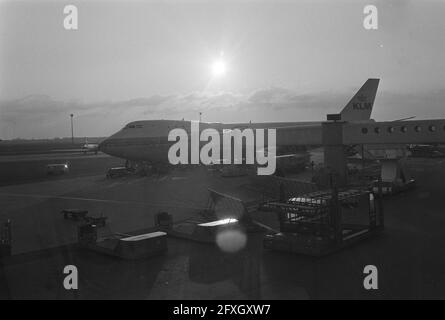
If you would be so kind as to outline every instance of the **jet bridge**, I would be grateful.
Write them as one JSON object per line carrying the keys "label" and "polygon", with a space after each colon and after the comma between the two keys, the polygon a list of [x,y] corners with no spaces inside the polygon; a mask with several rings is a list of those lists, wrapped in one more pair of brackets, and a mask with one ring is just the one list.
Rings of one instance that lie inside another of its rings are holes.
{"label": "jet bridge", "polygon": [[337,186],[343,186],[347,184],[346,157],[344,151],[344,146],[348,145],[379,144],[414,144],[445,143],[445,119],[438,120],[420,120],[396,121],[350,123],[345,121],[338,120],[322,122],[322,126],[300,126],[276,128],[276,143],[281,146],[288,145],[323,145],[325,150],[325,166],[334,173]]}
{"label": "jet bridge", "polygon": [[[347,185],[346,164],[345,155],[343,149],[343,145],[372,144],[407,144],[430,143],[445,143],[445,120],[418,120],[416,121],[376,122],[368,122],[359,124],[343,122],[325,122],[322,126],[322,142],[325,147],[325,165],[335,173],[337,178],[336,182],[340,186]],[[393,165],[390,161],[384,161],[382,167],[384,173]],[[392,162],[398,162],[398,157],[394,156]]]}

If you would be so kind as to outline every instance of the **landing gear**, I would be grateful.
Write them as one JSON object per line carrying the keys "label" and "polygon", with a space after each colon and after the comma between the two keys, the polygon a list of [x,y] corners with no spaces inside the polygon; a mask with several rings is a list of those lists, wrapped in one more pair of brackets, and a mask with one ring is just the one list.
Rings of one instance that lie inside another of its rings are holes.
{"label": "landing gear", "polygon": [[129,171],[133,172],[142,176],[146,176],[147,174],[147,166],[146,162],[140,161],[134,161],[126,160],[125,165],[125,166]]}
{"label": "landing gear", "polygon": [[125,165],[126,168],[131,171],[142,176],[149,176],[154,174],[163,175],[161,174],[166,174],[170,171],[171,167],[167,164],[158,163],[156,164],[152,164],[148,162],[144,161],[134,161],[126,160]]}

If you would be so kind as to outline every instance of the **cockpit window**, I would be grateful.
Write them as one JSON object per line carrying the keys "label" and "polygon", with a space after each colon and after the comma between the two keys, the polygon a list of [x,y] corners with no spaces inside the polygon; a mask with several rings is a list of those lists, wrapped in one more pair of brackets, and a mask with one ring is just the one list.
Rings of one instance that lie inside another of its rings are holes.
{"label": "cockpit window", "polygon": [[144,126],[140,124],[130,124],[126,126],[125,125],[124,129],[130,129],[141,128]]}

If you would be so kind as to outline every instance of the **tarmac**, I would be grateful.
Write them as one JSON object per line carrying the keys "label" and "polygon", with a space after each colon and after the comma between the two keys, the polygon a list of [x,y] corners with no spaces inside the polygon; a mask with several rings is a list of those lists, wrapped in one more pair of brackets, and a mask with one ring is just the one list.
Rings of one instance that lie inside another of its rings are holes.
{"label": "tarmac", "polygon": [[[445,217],[443,196],[445,188],[445,164],[443,159],[410,159],[408,165],[418,182],[418,189],[384,199],[385,229],[383,234],[326,257],[316,258],[273,252],[263,249],[261,233],[247,234],[247,245],[237,253],[225,253],[216,246],[172,238],[168,238],[168,254],[149,259],[134,261],[124,261],[83,250],[75,245],[77,238],[77,223],[63,219],[60,210],[68,208],[87,209],[92,216],[103,214],[109,217],[109,224],[103,232],[128,232],[152,227],[156,212],[166,211],[173,215],[174,222],[186,219],[208,205],[208,188],[230,193],[247,201],[260,197],[246,187],[250,183],[246,177],[223,178],[202,168],[175,170],[168,175],[144,177],[134,176],[112,179],[105,179],[106,164],[121,161],[113,158],[88,156],[88,164],[84,163],[71,174],[57,178],[38,177],[18,182],[5,182],[0,187],[0,222],[11,219],[13,224],[13,256],[0,261],[0,298],[5,299],[273,299],[390,299],[445,298]],[[79,290],[65,290],[62,284],[64,279],[63,268],[70,264],[77,265],[79,272]],[[364,266],[374,264],[379,270],[379,289],[368,291],[363,288]],[[267,225],[276,226],[276,217],[267,213],[262,213],[255,217]]]}
{"label": "tarmac", "polygon": [[62,153],[61,152],[55,153],[29,154],[21,155],[4,155],[0,156],[0,163],[11,162],[23,162],[27,161],[48,160],[69,160],[82,158],[83,159],[89,158],[96,159],[105,157],[109,157],[108,155],[101,153],[95,154],[92,152],[88,152],[84,154],[83,152],[72,152],[68,150],[70,152]]}

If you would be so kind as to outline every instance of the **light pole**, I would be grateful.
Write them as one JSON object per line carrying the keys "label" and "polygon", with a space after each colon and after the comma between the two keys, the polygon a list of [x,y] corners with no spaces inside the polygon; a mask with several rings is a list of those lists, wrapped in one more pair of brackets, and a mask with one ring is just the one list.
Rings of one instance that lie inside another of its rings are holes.
{"label": "light pole", "polygon": [[71,122],[71,136],[72,144],[74,144],[74,140],[73,127],[73,114],[70,114]]}

